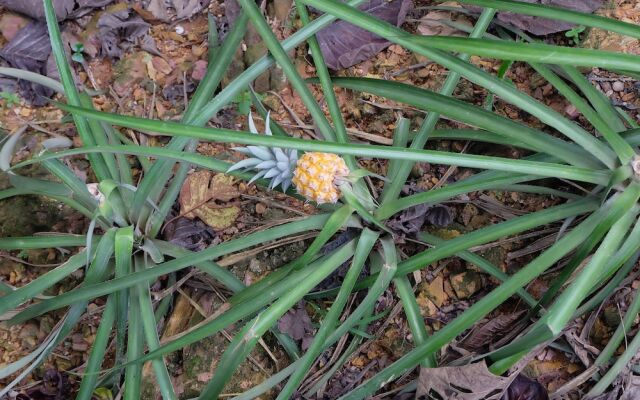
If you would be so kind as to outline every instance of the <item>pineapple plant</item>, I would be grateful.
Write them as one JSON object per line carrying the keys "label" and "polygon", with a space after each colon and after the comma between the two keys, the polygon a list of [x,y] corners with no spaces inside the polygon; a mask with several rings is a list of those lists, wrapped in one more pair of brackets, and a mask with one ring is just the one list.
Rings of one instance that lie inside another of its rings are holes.
{"label": "pineapple plant", "polygon": [[[281,185],[284,192],[293,184],[298,192],[307,199],[318,204],[329,203],[336,204],[341,195],[341,188],[350,183],[347,179],[350,171],[344,160],[336,154],[317,152],[304,153],[298,160],[297,151],[265,146],[234,147],[234,150],[244,153],[250,157],[233,165],[228,172],[240,169],[257,171],[250,182],[263,178],[270,179],[269,190]],[[252,115],[249,113],[248,121],[250,132],[258,134]],[[272,135],[269,124],[269,113],[266,119],[265,135]]]}

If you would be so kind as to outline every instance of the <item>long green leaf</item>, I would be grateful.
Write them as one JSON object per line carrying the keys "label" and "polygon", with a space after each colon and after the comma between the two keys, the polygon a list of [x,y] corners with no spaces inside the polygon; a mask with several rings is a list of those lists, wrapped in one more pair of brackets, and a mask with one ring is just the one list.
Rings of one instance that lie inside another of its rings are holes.
{"label": "long green leaf", "polygon": [[103,283],[90,284],[90,282],[83,286],[32,306],[17,316],[20,320],[25,320],[52,310],[81,301],[85,301],[123,289],[132,287],[139,283],[155,279],[163,275],[180,270],[191,265],[196,265],[202,261],[206,261],[265,242],[311,229],[316,229],[326,221],[327,215],[317,215],[303,220],[289,223],[214,246],[200,252],[159,264],[155,268],[135,272],[121,278],[117,278]]}
{"label": "long green leaf", "polygon": [[[502,170],[563,178],[605,184],[609,182],[609,173],[605,171],[597,171],[548,163],[506,159],[493,157],[452,153],[426,150],[402,149],[382,146],[349,144],[341,144],[300,139],[258,135],[250,135],[222,129],[191,127],[169,122],[151,121],[140,118],[120,116],[67,106],[62,107],[84,116],[95,118],[133,128],[153,130],[175,136],[185,136],[220,141],[218,142],[273,146],[309,151],[320,151],[348,155],[408,160],[461,166],[465,167]],[[212,158],[161,148],[137,148],[133,146],[105,146],[100,148],[88,148],[69,150],[58,152],[53,155],[46,155],[17,164],[12,168],[17,168],[51,158],[100,151],[122,151],[132,154],[155,155],[178,159],[185,159],[195,164],[218,170],[223,163]]]}
{"label": "long green leaf", "polygon": [[[220,83],[246,31],[248,18],[245,13],[240,13],[229,33],[228,33],[222,46],[216,55],[215,62],[210,62],[204,77],[193,96],[182,119],[183,123],[190,124],[199,116],[200,110],[211,97]],[[181,163],[159,205],[159,210],[152,217],[149,235],[155,237],[174,203],[190,168],[189,164]],[[173,164],[165,160],[159,160],[144,178],[139,188],[139,194],[135,201],[135,207],[141,208],[148,197],[157,199],[164,184],[160,185],[159,182],[166,182],[173,168]],[[173,149],[182,149],[185,145],[187,151],[195,151],[196,141],[188,141],[184,138],[174,138],[168,146]]]}
{"label": "long green leaf", "polygon": [[[44,8],[47,26],[52,48],[52,52],[57,68],[64,91],[69,103],[78,106],[82,106],[81,97],[77,90],[72,72],[66,58],[66,53],[58,24],[54,7],[51,0],[44,0]],[[79,135],[82,140],[84,145],[95,145],[96,142],[93,136],[87,120],[78,116],[74,116],[74,121]],[[105,161],[101,155],[91,155],[89,157],[94,171],[99,180],[105,179],[110,177]]]}
{"label": "long green leaf", "polygon": [[309,291],[329,275],[351,256],[355,250],[356,245],[353,241],[344,245],[316,267],[314,271],[310,273],[305,281],[294,287],[286,294],[252,320],[248,322],[242,330],[235,336],[218,363],[214,376],[207,384],[199,396],[202,400],[217,398],[222,391],[226,382],[230,379],[234,371],[253,349],[262,335],[277,322],[279,318],[283,315]]}
{"label": "long green leaf", "polygon": [[351,392],[340,399],[358,400],[363,399],[377,391],[395,377],[399,376],[407,370],[416,366],[427,356],[436,351],[497,307],[533,279],[538,276],[557,261],[563,257],[588,237],[590,233],[605,216],[605,212],[596,212],[590,216],[577,227],[557,242],[540,256],[516,273],[508,280],[473,305],[463,313],[429,338],[425,343],[417,347],[383,370]]}
{"label": "long green leaf", "polygon": [[473,65],[440,50],[428,48],[414,42],[412,35],[386,22],[377,19],[359,10],[334,0],[300,0],[306,4],[311,4],[315,8],[334,15],[361,28],[381,36],[390,41],[400,45],[446,67],[473,82],[486,88],[508,102],[526,110],[546,124],[555,128],[578,144],[610,168],[615,166],[615,155],[609,148],[579,126],[565,118],[559,113],[522,92],[516,90],[508,83],[496,77]]}
{"label": "long green leaf", "polygon": [[404,103],[428,111],[444,115],[457,120],[501,135],[518,142],[522,142],[540,152],[552,155],[562,160],[577,166],[588,167],[594,167],[593,163],[585,162],[588,155],[576,146],[509,119],[486,110],[451,97],[442,95],[411,85],[378,79],[364,78],[337,78],[333,80],[335,85],[359,91],[370,93]]}
{"label": "long green leaf", "polygon": [[106,349],[109,339],[116,313],[116,306],[112,297],[109,297],[101,318],[100,323],[93,342],[85,370],[76,399],[79,400],[90,400],[96,387],[99,372],[103,361],[104,361]]}
{"label": "long green leaf", "polygon": [[541,17],[556,20],[564,21],[579,25],[600,28],[604,30],[615,32],[635,38],[640,39],[640,28],[636,25],[601,16],[579,12],[565,8],[551,6],[547,4],[532,4],[519,1],[503,0],[460,0],[461,3],[477,5],[483,7],[488,7],[516,13]]}
{"label": "long green leaf", "polygon": [[624,69],[632,71],[640,71],[639,61],[640,57],[633,55],[616,52],[558,46],[535,43],[517,43],[512,41],[484,39],[475,39],[447,36],[416,36],[412,39],[418,44],[433,48],[449,51],[458,51],[475,55],[503,60],[528,61],[549,64],[592,67],[598,67],[608,69]]}
{"label": "long green leaf", "polygon": [[323,320],[310,345],[305,353],[299,361],[299,365],[288,380],[286,385],[279,394],[277,400],[282,400],[289,399],[311,367],[314,361],[321,353],[324,348],[325,342],[334,328],[347,302],[354,284],[358,278],[363,267],[378,237],[378,233],[365,228],[360,236],[351,265],[341,285],[340,291]]}
{"label": "long green leaf", "polygon": [[[381,203],[385,204],[389,201],[394,200],[398,197],[414,163],[406,162],[402,162],[396,176],[389,184],[385,186],[381,199]],[[411,148],[418,149],[422,149],[433,132],[441,116],[435,112],[430,112],[423,121],[415,138],[411,145]],[[470,37],[481,37],[486,31],[496,12],[491,9],[487,9],[482,12],[475,25],[470,33]],[[445,96],[451,96],[460,79],[460,74],[454,71],[450,71],[439,93]],[[460,60],[467,61],[471,57],[467,54],[459,54]]]}

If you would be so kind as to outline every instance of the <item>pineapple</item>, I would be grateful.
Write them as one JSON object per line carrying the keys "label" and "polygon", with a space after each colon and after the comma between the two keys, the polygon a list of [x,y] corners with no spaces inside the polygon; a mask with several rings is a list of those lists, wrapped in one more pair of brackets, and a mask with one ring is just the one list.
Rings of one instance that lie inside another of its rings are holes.
{"label": "pineapple", "polygon": [[350,172],[344,161],[340,156],[328,153],[310,152],[303,155],[297,162],[297,166],[293,173],[293,177],[292,181],[299,193],[308,199],[314,201],[319,204],[326,203],[336,203],[340,197],[339,186],[347,182],[343,179],[348,176]]}
{"label": "pineapple", "polygon": [[[228,172],[240,169],[258,171],[250,181],[250,183],[259,178],[272,179],[269,188],[273,189],[280,184],[285,192],[293,182],[299,194],[319,204],[328,203],[336,203],[341,195],[340,190],[341,185],[348,185],[347,177],[350,172],[344,160],[338,155],[327,153],[312,152],[306,153],[298,160],[297,150],[287,150],[276,147],[256,146],[233,148],[251,157],[232,165]],[[249,128],[252,133],[258,133],[250,113],[249,118]],[[269,124],[269,115],[267,115],[265,134],[271,135]]]}

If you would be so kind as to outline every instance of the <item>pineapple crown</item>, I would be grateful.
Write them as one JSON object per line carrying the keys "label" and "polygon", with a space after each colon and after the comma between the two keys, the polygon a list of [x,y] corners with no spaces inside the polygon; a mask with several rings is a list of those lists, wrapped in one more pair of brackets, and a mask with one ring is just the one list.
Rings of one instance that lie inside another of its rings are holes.
{"label": "pineapple crown", "polygon": [[[244,147],[237,147],[233,149],[250,157],[236,163],[229,168],[227,172],[241,169],[244,171],[255,170],[257,172],[248,183],[251,183],[260,178],[270,179],[269,189],[272,189],[280,185],[285,192],[291,185],[294,170],[298,159],[297,150],[285,149],[277,147],[255,146],[248,146]],[[249,113],[248,120],[249,130],[254,134],[260,134],[257,130],[251,113]],[[265,129],[265,134],[271,137],[272,133],[270,127],[270,114],[268,113],[266,118]]]}

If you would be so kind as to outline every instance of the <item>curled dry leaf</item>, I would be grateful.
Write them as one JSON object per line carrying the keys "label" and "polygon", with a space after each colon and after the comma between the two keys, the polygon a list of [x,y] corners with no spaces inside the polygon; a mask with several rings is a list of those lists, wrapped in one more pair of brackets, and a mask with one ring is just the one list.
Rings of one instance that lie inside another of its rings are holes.
{"label": "curled dry leaf", "polygon": [[103,55],[110,57],[118,58],[122,56],[124,49],[136,40],[146,35],[149,29],[150,25],[142,20],[142,18],[131,11],[125,3],[121,3],[108,8],[98,19],[97,26]]}
{"label": "curled dry leaf", "polygon": [[[53,6],[59,21],[69,18],[76,18],[86,14],[95,8],[99,8],[111,3],[114,0],[52,0]],[[45,20],[44,3],[40,0],[0,0],[0,5],[9,10],[23,14],[39,20]]]}
{"label": "curled dry leaf", "polygon": [[[347,68],[365,60],[375,55],[390,45],[390,42],[370,32],[343,21],[337,21],[317,33],[317,36],[325,62],[330,69],[337,70]],[[400,26],[404,21],[408,12],[412,7],[412,0],[369,0],[358,8],[384,21]]]}
{"label": "curled dry leaf", "polygon": [[232,226],[241,211],[237,204],[228,204],[238,197],[240,193],[235,186],[233,177],[223,174],[214,174],[207,170],[202,170],[189,175],[181,189],[179,201],[180,205],[180,214],[190,219],[197,217],[216,230],[222,230]]}
{"label": "curled dry leaf", "polygon": [[426,220],[431,224],[440,227],[444,227],[450,225],[453,221],[454,217],[451,209],[444,205],[438,204],[429,208],[426,214]]}
{"label": "curled dry leaf", "polygon": [[429,393],[432,391],[439,395],[442,399],[453,400],[499,400],[504,392],[511,383],[513,378],[497,376],[489,371],[484,361],[478,363],[457,367],[421,368],[416,395],[416,399],[429,399]]}
{"label": "curled dry leaf", "polygon": [[[12,67],[41,74],[45,73],[45,66],[51,50],[46,25],[40,22],[32,21],[17,32],[11,41],[4,46],[0,51],[0,57],[9,63]],[[53,94],[52,90],[40,85],[34,84],[27,81],[19,80],[18,87],[23,98],[35,105],[42,105],[46,103],[46,98]]]}
{"label": "curled dry leaf", "polygon": [[155,19],[166,22],[172,19],[169,10],[171,9],[175,10],[175,17],[179,20],[189,18],[209,6],[209,0],[150,0],[147,6],[146,11],[150,13]]}
{"label": "curled dry leaf", "polygon": [[293,340],[303,340],[303,346],[306,342],[308,348],[310,338],[312,337],[313,327],[311,320],[304,306],[304,301],[300,301],[296,307],[290,310],[279,319],[278,324],[278,329],[283,333],[287,333]]}
{"label": "curled dry leaf", "polygon": [[187,218],[171,216],[167,224],[164,229],[164,238],[171,243],[192,251],[199,251],[204,249],[215,237],[215,231],[201,221],[197,220],[191,220]]}
{"label": "curled dry leaf", "polygon": [[490,320],[482,325],[475,327],[462,343],[462,347],[471,351],[477,351],[482,349],[507,333],[513,325],[525,312],[525,311],[509,314],[502,314]]}
{"label": "curled dry leaf", "polygon": [[[470,27],[474,26],[465,14],[448,11],[436,10],[429,12],[421,18],[417,29],[420,34],[424,35],[455,36],[467,36],[466,33],[452,26],[452,22],[458,25],[464,25]],[[455,2],[446,2],[441,4],[444,6],[453,7],[460,6]]]}

